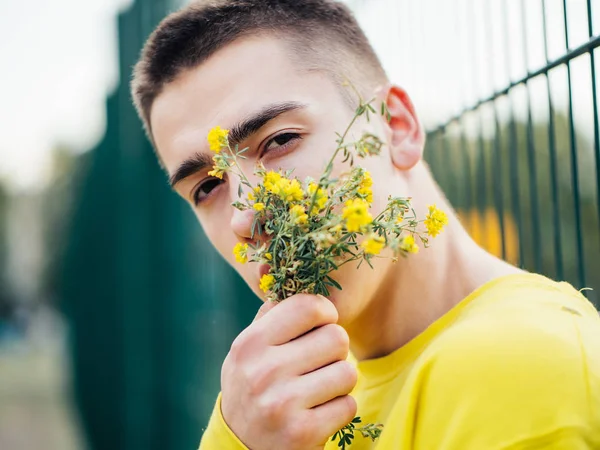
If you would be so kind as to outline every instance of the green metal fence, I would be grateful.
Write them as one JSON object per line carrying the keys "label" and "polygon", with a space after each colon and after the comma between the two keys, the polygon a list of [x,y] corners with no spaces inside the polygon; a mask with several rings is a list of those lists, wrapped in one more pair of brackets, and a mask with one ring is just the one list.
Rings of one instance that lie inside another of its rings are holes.
{"label": "green metal fence", "polygon": [[[468,27],[469,40],[486,39],[487,51],[492,52],[500,46],[504,46],[506,78],[511,80],[505,87],[467,107],[441,125],[430,130],[426,155],[436,178],[478,241],[499,256],[529,270],[570,282],[578,288],[593,287],[586,294],[598,307],[600,284],[600,143],[596,71],[600,38],[593,22],[594,14],[592,0],[586,0],[588,41],[575,47],[570,46],[569,36],[572,32],[568,14],[574,3],[562,0],[563,27],[550,29],[547,22],[547,0],[540,0],[545,64],[532,70],[529,58],[526,25],[528,20],[525,0],[519,0],[526,74],[518,79],[511,79],[508,8],[515,7],[515,0],[485,0],[484,29],[491,30],[494,22],[501,24],[502,36],[499,42],[493,42],[497,35],[475,35],[473,27]],[[577,79],[587,76],[593,116],[593,140],[588,139],[574,115],[574,65],[578,67]],[[548,41],[551,34],[564,36],[564,53],[557,58],[549,58]],[[567,91],[567,108],[557,108],[555,98],[559,91]],[[492,4],[499,4],[502,15],[493,15]],[[468,0],[470,9],[475,7],[475,0]],[[471,67],[478,68],[474,60]]]}
{"label": "green metal fence", "polygon": [[[64,305],[70,324],[76,397],[91,450],[188,449],[196,447],[218,391],[220,366],[231,340],[251,319],[259,303],[233,271],[219,258],[203,236],[192,213],[169,189],[131,104],[128,86],[131,69],[146,37],[160,19],[185,1],[138,0],[119,17],[120,85],[107,101],[107,130],[103,141],[86,157],[64,272]],[[428,133],[427,158],[438,181],[476,239],[489,250],[525,268],[572,282],[577,287],[600,288],[600,245],[599,202],[600,145],[596,83],[596,59],[600,38],[594,34],[592,4],[587,0],[589,41],[572,49],[568,42],[568,1],[562,0],[564,11],[565,52],[561,57],[550,59],[546,50],[546,64],[476,103]],[[575,119],[572,89],[576,61],[587,60],[594,119],[593,143],[581,132]],[[569,100],[566,111],[556,105],[555,93],[560,82],[565,81]],[[507,36],[507,15],[496,18],[488,8],[487,22],[502,21]],[[546,120],[537,120],[539,106],[544,104]],[[400,14],[400,28],[414,18]],[[485,5],[499,1],[506,5],[509,0],[486,0]],[[544,28],[544,41],[554,30]],[[588,297],[598,302],[597,292],[590,292]],[[562,70],[565,80],[552,76]],[[540,102],[539,83],[545,88]]]}

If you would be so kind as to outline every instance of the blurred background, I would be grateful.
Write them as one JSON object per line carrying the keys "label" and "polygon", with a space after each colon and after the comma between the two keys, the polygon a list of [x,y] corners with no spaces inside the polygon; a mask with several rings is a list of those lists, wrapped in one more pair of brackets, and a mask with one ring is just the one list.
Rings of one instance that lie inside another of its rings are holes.
{"label": "blurred background", "polygon": [[[4,67],[0,89],[0,437],[0,450],[45,449],[52,450],[185,449],[196,448],[218,392],[220,365],[234,336],[250,321],[260,303],[209,246],[189,209],[169,190],[132,107],[128,87],[131,68],[146,37],[161,18],[187,2],[174,0],[1,0],[0,5],[0,59]],[[529,270],[572,283],[577,288],[592,287],[585,295],[598,307],[600,303],[600,147],[597,62],[600,39],[600,0],[348,0],[379,54],[392,80],[409,90],[428,132],[427,158],[439,182],[475,239],[490,251]]]}

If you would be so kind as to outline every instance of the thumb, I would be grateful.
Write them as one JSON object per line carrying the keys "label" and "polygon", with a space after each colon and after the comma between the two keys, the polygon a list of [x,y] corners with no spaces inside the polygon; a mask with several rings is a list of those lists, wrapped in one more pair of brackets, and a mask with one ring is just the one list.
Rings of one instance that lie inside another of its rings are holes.
{"label": "thumb", "polygon": [[253,321],[253,323],[257,321],[270,311],[273,308],[278,304],[278,302],[267,300],[262,304],[257,313]]}

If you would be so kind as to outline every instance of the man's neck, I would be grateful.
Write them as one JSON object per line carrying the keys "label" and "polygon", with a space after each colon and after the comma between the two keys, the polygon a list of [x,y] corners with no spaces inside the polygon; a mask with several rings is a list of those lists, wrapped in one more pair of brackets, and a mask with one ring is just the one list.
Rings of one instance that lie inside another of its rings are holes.
{"label": "man's neck", "polygon": [[[412,255],[391,266],[385,280],[365,311],[347,328],[351,341],[351,350],[358,360],[370,359],[385,356],[404,345],[421,333],[430,325],[445,314],[477,288],[490,281],[501,276],[522,272],[521,270],[491,255],[479,247],[466,232],[442,196],[430,195],[430,203],[437,203],[439,207],[448,212],[449,224],[441,235],[431,240],[431,248],[423,249],[418,255]],[[434,187],[430,192],[437,192],[433,180],[429,180]],[[416,208],[425,209],[425,205],[415,205]],[[425,189],[432,186],[421,186]]]}

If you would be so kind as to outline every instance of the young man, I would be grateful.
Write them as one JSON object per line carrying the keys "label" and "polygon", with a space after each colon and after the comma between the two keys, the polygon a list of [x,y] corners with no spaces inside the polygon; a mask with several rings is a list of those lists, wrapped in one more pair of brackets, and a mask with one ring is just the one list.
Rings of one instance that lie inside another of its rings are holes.
{"label": "young man", "polygon": [[260,297],[258,264],[236,265],[231,251],[235,244],[251,242],[252,211],[240,212],[230,205],[237,198],[238,178],[226,175],[223,180],[208,175],[212,162],[206,135],[216,125],[230,130],[230,139],[249,150],[241,166],[248,175],[259,160],[269,169],[292,169],[300,179],[320,174],[335,145],[335,131],[343,131],[352,117],[356,100],[342,83],[347,77],[366,99],[373,96],[386,103],[392,117],[361,124],[354,131],[357,136],[368,127],[386,143],[381,156],[360,160],[375,180],[373,211],[381,210],[389,195],[410,197],[420,218],[432,203],[449,213],[449,225],[428,249],[397,262],[378,258],[375,269],[345,266],[334,275],[344,291],[333,291],[330,298],[299,294],[276,305],[264,303],[255,320],[236,339],[222,367],[222,391],[201,444],[200,449],[308,449],[337,448],[328,438],[358,414],[365,423],[384,423],[383,433],[376,442],[356,436],[352,449],[488,450],[537,448],[570,449],[600,449],[600,321],[594,307],[570,285],[525,272],[488,254],[469,238],[422,160],[424,133],[407,93],[389,82],[369,43],[346,6],[327,0],[213,0],[195,2],[165,19],[148,40],[134,74],[132,90],[136,106],[176,192],[189,202],[211,242]]}

